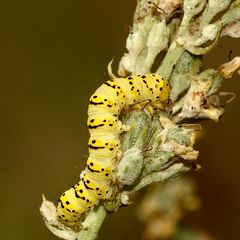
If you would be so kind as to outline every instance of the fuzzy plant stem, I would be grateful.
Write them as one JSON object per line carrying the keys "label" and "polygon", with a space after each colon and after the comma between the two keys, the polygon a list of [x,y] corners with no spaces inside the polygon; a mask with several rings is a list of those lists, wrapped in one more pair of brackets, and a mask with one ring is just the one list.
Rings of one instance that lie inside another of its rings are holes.
{"label": "fuzzy plant stem", "polygon": [[90,213],[86,219],[83,224],[83,228],[79,233],[77,237],[77,240],[92,240],[97,238],[98,234],[98,232],[107,214],[107,211],[104,206],[100,205]]}

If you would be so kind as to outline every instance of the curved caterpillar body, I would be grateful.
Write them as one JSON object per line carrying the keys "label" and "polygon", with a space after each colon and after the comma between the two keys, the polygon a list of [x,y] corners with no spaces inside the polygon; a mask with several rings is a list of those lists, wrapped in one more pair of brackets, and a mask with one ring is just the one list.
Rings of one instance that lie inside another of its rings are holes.
{"label": "curved caterpillar body", "polygon": [[147,75],[140,75],[123,78],[119,78],[107,81],[99,87],[91,97],[89,102],[88,115],[88,126],[90,135],[89,144],[89,156],[86,169],[82,172],[80,182],[62,194],[57,207],[57,214],[60,222],[69,227],[74,227],[79,220],[82,213],[98,204],[100,200],[109,199],[111,196],[111,176],[114,172],[115,168],[115,161],[120,150],[120,144],[119,135],[127,129],[118,118],[122,111],[131,109],[144,102],[156,109],[162,109],[168,100],[170,88],[167,80],[158,75],[149,74]]}

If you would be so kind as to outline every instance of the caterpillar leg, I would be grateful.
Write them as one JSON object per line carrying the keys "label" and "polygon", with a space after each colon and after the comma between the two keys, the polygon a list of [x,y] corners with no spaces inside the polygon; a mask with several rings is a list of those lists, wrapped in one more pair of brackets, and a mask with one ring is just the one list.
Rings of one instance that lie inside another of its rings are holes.
{"label": "caterpillar leg", "polygon": [[127,132],[131,130],[131,126],[129,125],[124,125],[123,123],[122,127],[122,131],[125,132]]}
{"label": "caterpillar leg", "polygon": [[130,108],[133,108],[137,110],[141,110],[145,111],[150,118],[152,117],[155,111],[154,110],[154,109],[151,104],[152,102],[152,100],[150,99],[144,99],[142,100],[130,105]]}
{"label": "caterpillar leg", "polygon": [[115,185],[118,183],[117,179],[115,174],[112,174],[110,178],[112,183]]}
{"label": "caterpillar leg", "polygon": [[141,100],[132,104],[128,105],[131,107],[129,108],[133,108],[134,106],[134,109],[142,110],[153,101],[150,99],[144,99],[142,100]]}
{"label": "caterpillar leg", "polygon": [[117,160],[121,160],[122,156],[123,156],[123,152],[119,149],[116,154],[116,158]]}
{"label": "caterpillar leg", "polygon": [[119,120],[118,121],[119,128],[121,132],[119,133],[131,131],[129,130],[131,129],[130,125],[121,124],[123,123]]}
{"label": "caterpillar leg", "polygon": [[146,105],[143,109],[146,114],[147,112],[147,115],[151,118],[152,118],[155,112],[154,108],[150,105]]}

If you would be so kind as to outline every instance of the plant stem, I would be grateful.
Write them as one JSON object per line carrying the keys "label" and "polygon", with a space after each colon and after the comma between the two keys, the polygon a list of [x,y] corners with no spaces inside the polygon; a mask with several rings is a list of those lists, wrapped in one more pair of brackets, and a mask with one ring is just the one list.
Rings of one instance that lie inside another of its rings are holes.
{"label": "plant stem", "polygon": [[83,228],[79,233],[77,239],[78,240],[93,240],[97,238],[98,232],[107,214],[107,211],[104,206],[100,205],[98,207],[92,210],[86,219],[83,223]]}

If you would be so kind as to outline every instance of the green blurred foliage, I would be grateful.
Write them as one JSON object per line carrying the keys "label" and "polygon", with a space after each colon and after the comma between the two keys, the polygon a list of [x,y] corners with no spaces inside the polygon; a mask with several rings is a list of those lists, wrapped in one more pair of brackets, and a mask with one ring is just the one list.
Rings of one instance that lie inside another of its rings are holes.
{"label": "green blurred foliage", "polygon": [[[61,192],[76,182],[87,157],[87,145],[88,135],[86,125],[88,98],[101,83],[108,78],[107,71],[107,64],[114,57],[116,71],[118,62],[125,49],[125,41],[128,34],[127,30],[131,24],[135,1],[55,1],[24,1],[10,0],[0,2],[0,77],[1,81],[0,106],[1,156],[1,197],[0,238],[24,240],[29,239],[39,239],[52,240],[57,238],[50,233],[44,225],[38,209],[41,202],[41,194],[45,193],[48,198],[56,202]],[[240,166],[238,153],[239,137],[239,97],[227,107],[227,111],[220,123],[208,122],[204,124],[207,133],[197,147],[200,151],[200,163],[204,168],[197,173],[192,173],[199,183],[199,193],[205,203],[201,211],[188,217],[188,221],[192,224],[208,230],[219,239],[239,239],[238,231],[240,211],[240,195],[238,179],[238,170]],[[100,239],[140,239],[142,227],[134,215],[134,205],[109,216],[100,232]],[[233,49],[233,55],[239,55],[239,41],[223,39],[210,56],[206,56],[205,67],[215,67],[228,60],[229,49]],[[235,92],[239,95],[239,83],[237,78],[225,81],[224,89]]]}

